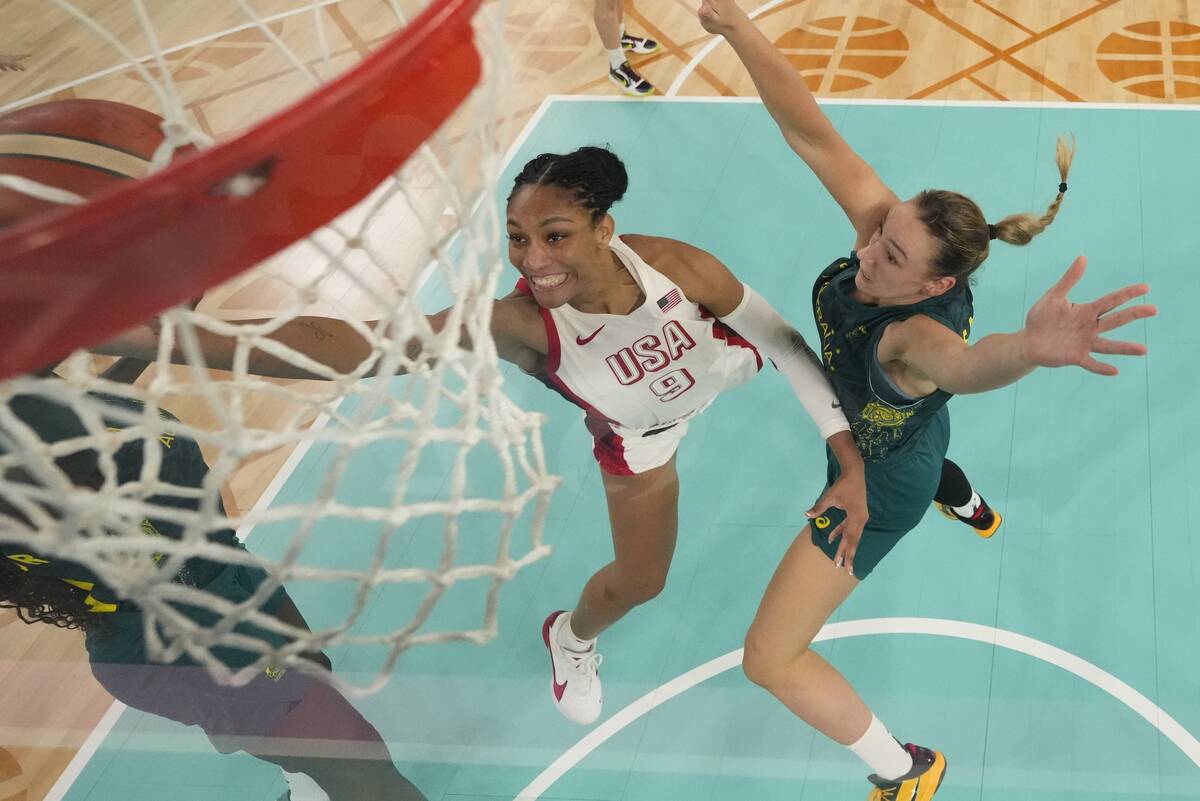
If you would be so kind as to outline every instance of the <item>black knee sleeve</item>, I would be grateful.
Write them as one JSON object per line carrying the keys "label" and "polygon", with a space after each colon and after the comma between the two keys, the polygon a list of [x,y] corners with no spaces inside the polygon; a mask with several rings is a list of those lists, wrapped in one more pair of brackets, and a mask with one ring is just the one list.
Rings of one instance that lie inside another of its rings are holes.
{"label": "black knee sleeve", "polygon": [[970,483],[959,466],[948,459],[944,459],[939,484],[935,496],[936,502],[956,507],[964,506],[970,501],[973,491]]}

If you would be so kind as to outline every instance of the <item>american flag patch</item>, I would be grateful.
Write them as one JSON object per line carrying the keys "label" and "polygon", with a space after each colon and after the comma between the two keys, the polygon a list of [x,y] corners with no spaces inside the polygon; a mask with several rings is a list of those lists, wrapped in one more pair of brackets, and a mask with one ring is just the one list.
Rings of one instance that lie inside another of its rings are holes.
{"label": "american flag patch", "polygon": [[677,305],[682,301],[682,295],[679,289],[677,288],[672,290],[658,300],[657,304],[661,311],[667,311]]}

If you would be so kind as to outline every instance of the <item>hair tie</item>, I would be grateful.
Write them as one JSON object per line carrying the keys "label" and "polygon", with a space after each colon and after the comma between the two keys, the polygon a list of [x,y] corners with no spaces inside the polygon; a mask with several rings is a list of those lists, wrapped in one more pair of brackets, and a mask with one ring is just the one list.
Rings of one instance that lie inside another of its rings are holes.
{"label": "hair tie", "polygon": [[1067,182],[1061,182],[1058,187],[1059,194],[1067,192],[1068,187]]}
{"label": "hair tie", "polygon": [[994,240],[998,237],[997,226],[990,224],[988,225],[989,239]]}

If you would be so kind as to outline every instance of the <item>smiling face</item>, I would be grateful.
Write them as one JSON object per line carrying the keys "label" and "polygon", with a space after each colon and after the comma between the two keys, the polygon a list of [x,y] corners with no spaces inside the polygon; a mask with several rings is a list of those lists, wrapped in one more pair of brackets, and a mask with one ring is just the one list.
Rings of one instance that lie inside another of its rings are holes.
{"label": "smiling face", "polygon": [[902,305],[914,303],[947,291],[957,283],[953,277],[936,277],[933,271],[934,256],[938,247],[938,243],[918,216],[913,199],[890,208],[880,226],[871,236],[868,244],[857,251],[861,266],[854,279],[857,289],[872,302],[882,305]]}
{"label": "smiling face", "polygon": [[613,233],[613,219],[605,213],[598,222],[592,222],[592,213],[581,205],[570,192],[559,187],[530,184],[519,188],[513,195],[507,208],[507,231],[509,259],[527,281],[538,304],[546,309],[559,307],[581,294],[595,291],[604,279],[602,268],[612,260],[608,245]]}

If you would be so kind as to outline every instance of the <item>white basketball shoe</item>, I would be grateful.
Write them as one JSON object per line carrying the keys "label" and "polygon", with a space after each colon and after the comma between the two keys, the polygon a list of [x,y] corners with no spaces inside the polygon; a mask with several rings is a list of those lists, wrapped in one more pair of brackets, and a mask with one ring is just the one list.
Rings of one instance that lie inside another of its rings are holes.
{"label": "white basketball shoe", "polygon": [[565,717],[574,722],[585,725],[593,723],[600,715],[602,707],[602,689],[597,670],[603,659],[596,651],[594,643],[587,652],[577,652],[564,647],[560,640],[560,631],[568,624],[570,614],[561,610],[551,613],[545,620],[542,629],[542,637],[550,656],[552,671],[552,695],[556,707]]}

